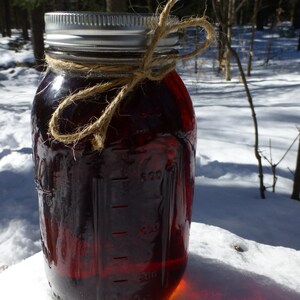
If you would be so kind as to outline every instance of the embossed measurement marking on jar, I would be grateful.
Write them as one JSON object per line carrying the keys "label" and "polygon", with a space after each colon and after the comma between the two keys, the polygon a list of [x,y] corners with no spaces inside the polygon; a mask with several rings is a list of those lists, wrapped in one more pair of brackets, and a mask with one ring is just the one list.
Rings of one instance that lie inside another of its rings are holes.
{"label": "embossed measurement marking on jar", "polygon": [[[122,175],[119,177],[114,177],[110,179],[111,185],[110,193],[111,195],[110,203],[111,211],[109,218],[113,224],[110,224],[111,228],[115,228],[111,233],[113,240],[113,245],[115,245],[115,253],[111,258],[113,262],[113,265],[121,266],[126,262],[128,262],[127,247],[123,245],[129,245],[129,232],[124,226],[128,217],[129,209],[128,199],[129,189],[129,179],[130,178],[126,177],[127,173],[126,168],[124,162],[124,153],[120,156],[120,152],[125,152],[123,151],[116,151],[118,156],[122,157],[119,166],[115,170],[117,176]],[[128,277],[120,275],[112,278],[112,283],[121,286],[125,285],[129,282]],[[118,170],[122,170],[119,173]]]}
{"label": "embossed measurement marking on jar", "polygon": [[[113,149],[115,159],[113,165],[109,165],[113,170],[110,172],[105,193],[107,194],[106,213],[104,217],[110,230],[109,233],[111,246],[107,255],[108,260],[106,262],[107,266],[119,271],[111,273],[110,279],[112,286],[118,286],[118,292],[130,295],[128,299],[151,300],[155,298],[144,292],[145,285],[154,285],[165,280],[165,275],[166,247],[162,244],[162,240],[168,233],[169,217],[165,215],[169,208],[163,200],[168,198],[168,194],[165,196],[162,195],[162,188],[169,183],[169,174],[165,169],[166,161],[159,162],[157,156],[161,155],[143,148],[143,151],[132,153],[127,150],[121,149]],[[153,243],[158,243],[163,251],[163,255],[158,255],[158,250],[152,247]],[[163,260],[161,267],[158,262],[161,257]],[[162,225],[161,218],[165,217]]]}
{"label": "embossed measurement marking on jar", "polygon": [[118,260],[124,260],[129,258],[126,256],[121,256],[119,257],[113,257],[113,259]]}
{"label": "embossed measurement marking on jar", "polygon": [[113,209],[122,208],[128,208],[128,205],[126,204],[121,204],[117,205],[113,205],[112,207]]}
{"label": "embossed measurement marking on jar", "polygon": [[113,235],[126,235],[129,233],[126,231],[122,231],[118,232],[112,232]]}

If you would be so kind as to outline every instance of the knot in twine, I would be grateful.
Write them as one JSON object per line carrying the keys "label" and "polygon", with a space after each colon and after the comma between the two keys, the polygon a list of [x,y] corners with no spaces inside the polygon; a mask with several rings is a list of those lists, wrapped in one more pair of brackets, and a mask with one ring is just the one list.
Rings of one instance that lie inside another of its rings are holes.
{"label": "knot in twine", "polygon": [[[168,24],[168,20],[171,9],[178,0],[169,0],[163,9],[160,15],[149,46],[140,65],[138,66],[122,65],[122,71],[129,74],[128,76],[112,80],[108,82],[96,84],[96,85],[77,92],[68,96],[62,100],[52,115],[49,124],[49,134],[55,139],[62,143],[74,145],[84,138],[93,135],[92,142],[94,150],[99,150],[103,148],[108,128],[112,118],[121,102],[126,96],[140,82],[145,79],[157,81],[163,79],[165,75],[175,69],[176,65],[176,61],[190,58],[197,55],[204,50],[207,49],[214,39],[214,31],[213,27],[204,17],[198,18],[193,18],[170,24]],[[74,132],[64,134],[60,132],[59,125],[60,116],[66,107],[73,103],[86,100],[88,97],[108,91],[116,87],[120,87],[115,97],[107,106],[100,117],[94,121],[82,127],[77,128]],[[171,54],[159,57],[154,57],[155,50],[159,41],[169,33],[181,29],[187,28],[193,26],[198,26],[204,28],[206,32],[206,39],[192,51],[186,54]],[[115,72],[119,71],[120,66],[99,66],[101,65],[93,66],[77,63],[64,61],[46,56],[46,60],[49,68],[56,69],[66,69],[90,72],[91,71]],[[158,66],[157,70],[153,69]]]}

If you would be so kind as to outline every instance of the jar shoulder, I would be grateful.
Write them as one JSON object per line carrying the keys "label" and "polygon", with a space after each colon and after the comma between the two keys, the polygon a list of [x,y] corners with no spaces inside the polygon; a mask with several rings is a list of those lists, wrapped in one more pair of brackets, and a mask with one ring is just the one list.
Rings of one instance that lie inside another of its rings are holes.
{"label": "jar shoulder", "polygon": [[[116,113],[111,122],[109,130],[108,138],[112,140],[126,136],[141,133],[151,133],[149,134],[182,132],[184,134],[192,134],[195,130],[195,119],[193,107],[190,97],[186,88],[176,71],[172,71],[162,81],[155,81],[145,80],[139,83],[122,101]],[[33,109],[33,122],[44,132],[48,131],[47,127],[52,114],[62,99],[69,95],[84,89],[110,80],[109,78],[80,76],[71,76],[67,74],[58,74],[48,71],[41,82],[34,100]],[[84,100],[73,103],[66,109],[62,113],[61,118],[62,122],[61,127],[65,133],[75,131],[77,126],[81,126],[100,116],[107,105],[116,95],[118,89],[114,89],[104,94],[96,94]]]}

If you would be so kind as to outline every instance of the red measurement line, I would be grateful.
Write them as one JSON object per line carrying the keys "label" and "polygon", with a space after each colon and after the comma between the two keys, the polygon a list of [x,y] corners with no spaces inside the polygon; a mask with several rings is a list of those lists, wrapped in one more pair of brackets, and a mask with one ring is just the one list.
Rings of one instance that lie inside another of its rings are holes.
{"label": "red measurement line", "polygon": [[125,256],[121,256],[119,257],[113,257],[113,259],[117,260],[126,259],[129,257]]}
{"label": "red measurement line", "polygon": [[120,232],[114,232],[111,234],[116,235],[127,235],[128,233],[129,232],[122,231]]}
{"label": "red measurement line", "polygon": [[114,208],[126,208],[129,206],[125,204],[124,205],[120,204],[121,205],[115,205],[111,207]]}
{"label": "red measurement line", "polygon": [[128,180],[128,177],[115,177],[117,178],[113,178],[110,180],[115,181],[124,181]]}
{"label": "red measurement line", "polygon": [[121,283],[128,282],[128,280],[126,279],[121,279],[123,280],[118,280],[112,281],[115,283]]}

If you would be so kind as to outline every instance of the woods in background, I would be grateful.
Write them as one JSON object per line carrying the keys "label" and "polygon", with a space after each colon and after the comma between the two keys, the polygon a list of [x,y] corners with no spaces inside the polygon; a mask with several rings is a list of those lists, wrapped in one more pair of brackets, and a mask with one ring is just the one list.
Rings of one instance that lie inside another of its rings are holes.
{"label": "woods in background", "polygon": [[[231,56],[235,55],[238,61],[238,55],[233,48],[231,44],[232,40],[232,30],[234,26],[243,26],[247,25],[251,27],[251,36],[248,54],[248,62],[246,75],[251,77],[252,57],[254,52],[253,43],[256,31],[274,27],[278,24],[288,22],[286,26],[288,30],[281,33],[286,36],[296,34],[295,30],[300,29],[300,0],[179,0],[175,6],[172,13],[180,18],[195,15],[201,16],[206,15],[215,26],[217,32],[218,58],[218,70],[223,73],[226,80],[231,80]],[[0,0],[0,34],[4,37],[12,35],[12,29],[19,29],[22,33],[22,38],[24,42],[31,40],[32,42],[35,60],[35,68],[40,71],[44,71],[44,13],[52,11],[97,11],[120,12],[143,13],[153,13],[162,5],[167,1],[159,0],[43,0]],[[291,198],[299,200],[300,186],[300,143],[296,169],[294,189]],[[299,38],[297,50],[300,51],[300,33]],[[244,74],[243,69],[240,73]]]}
{"label": "woods in background", "polygon": [[[227,79],[230,80],[230,58],[223,39],[225,35],[230,42],[231,36],[231,29],[233,25],[240,25],[253,24],[255,30],[263,30],[264,26],[280,21],[291,21],[295,29],[300,28],[300,0],[195,0],[179,0],[174,9],[173,13],[181,17],[186,17],[192,15],[206,15],[214,22],[218,25],[219,33],[219,60],[220,68],[225,70]],[[156,11],[159,5],[162,5],[166,1],[148,0],[40,0],[0,0],[0,33],[4,36],[11,36],[11,28],[21,29],[24,41],[29,40],[29,29],[31,29],[31,37],[33,45],[37,68],[41,70],[44,49],[43,40],[43,33],[44,25],[43,16],[45,12],[52,11],[80,11],[84,10],[95,11],[123,12],[152,13]],[[222,25],[217,19],[222,16]],[[227,62],[227,67],[223,63]]]}

